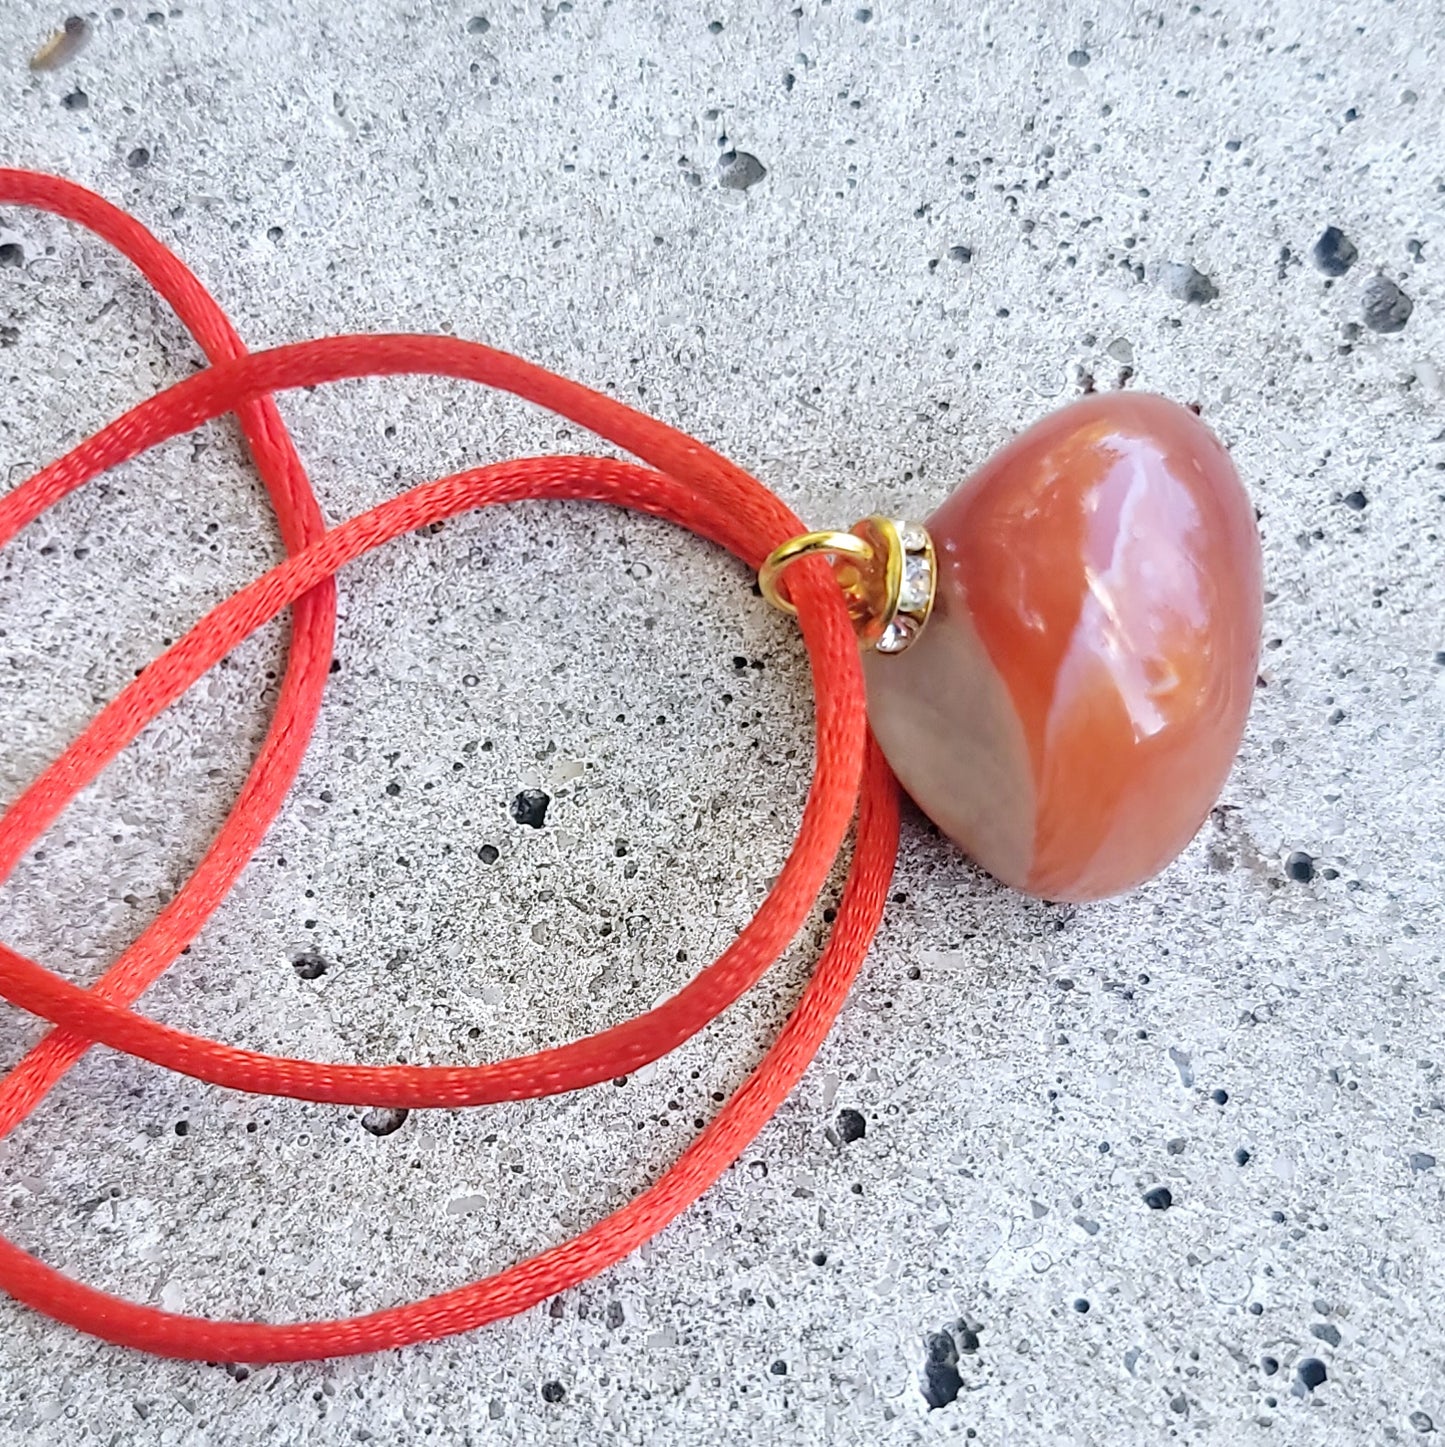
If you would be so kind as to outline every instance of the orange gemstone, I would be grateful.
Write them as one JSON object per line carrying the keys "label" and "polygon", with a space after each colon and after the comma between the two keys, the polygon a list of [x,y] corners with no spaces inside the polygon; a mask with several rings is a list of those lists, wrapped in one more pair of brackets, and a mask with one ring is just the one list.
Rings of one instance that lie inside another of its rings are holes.
{"label": "orange gemstone", "polygon": [[1224,447],[1192,412],[1155,395],[1117,393],[1087,398],[1046,418],[1003,448],[929,519],[940,571],[934,612],[921,638],[901,656],[865,658],[872,727],[902,784],[924,811],[988,871],[1012,886],[1054,900],[1084,901],[1123,892],[1159,872],[1190,842],[1218,797],[1239,747],[1257,675],[1262,606],[1260,545],[1253,510]]}

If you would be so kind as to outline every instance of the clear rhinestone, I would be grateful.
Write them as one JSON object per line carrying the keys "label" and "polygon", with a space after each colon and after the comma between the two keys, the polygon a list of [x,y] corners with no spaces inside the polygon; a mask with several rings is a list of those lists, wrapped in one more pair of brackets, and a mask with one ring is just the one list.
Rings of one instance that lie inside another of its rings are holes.
{"label": "clear rhinestone", "polygon": [[922,552],[926,550],[928,541],[927,532],[921,524],[904,520],[896,523],[902,545],[907,552]]}
{"label": "clear rhinestone", "polygon": [[900,614],[884,629],[875,646],[877,652],[888,654],[897,654],[907,648],[919,630],[916,620]]}
{"label": "clear rhinestone", "polygon": [[904,557],[898,608],[906,612],[922,612],[927,608],[932,584],[932,573],[927,556],[923,553],[910,553]]}

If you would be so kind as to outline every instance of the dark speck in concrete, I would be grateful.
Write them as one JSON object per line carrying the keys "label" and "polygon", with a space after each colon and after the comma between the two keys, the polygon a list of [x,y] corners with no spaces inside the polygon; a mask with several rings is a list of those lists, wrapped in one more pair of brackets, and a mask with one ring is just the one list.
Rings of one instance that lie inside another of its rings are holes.
{"label": "dark speck in concrete", "polygon": [[1069,65],[1074,68],[1083,68],[1089,65],[1091,58],[1090,53],[1083,49],[1076,49],[1069,52],[1067,59]]}
{"label": "dark speck in concrete", "polygon": [[566,1394],[564,1386],[560,1383],[555,1381],[549,1381],[542,1384],[541,1391],[542,1399],[551,1404],[561,1403],[564,1399]]}
{"label": "dark speck in concrete", "polygon": [[1087,1314],[1090,1310],[1090,1302],[1085,1298],[1080,1297],[1075,1299],[1073,1303],[1073,1310],[1079,1314]]}
{"label": "dark speck in concrete", "polygon": [[478,851],[478,856],[482,863],[489,865],[496,863],[499,857],[500,852],[498,848],[491,844],[484,844]]}
{"label": "dark speck in concrete", "polygon": [[1341,1340],[1341,1335],[1338,1328],[1331,1323],[1313,1323],[1310,1328],[1311,1335],[1317,1339],[1335,1348],[1339,1347]]}
{"label": "dark speck in concrete", "polygon": [[529,789],[523,791],[516,796],[512,805],[512,814],[515,821],[519,824],[538,829],[543,827],[551,797],[541,790]]}
{"label": "dark speck in concrete", "polygon": [[367,1111],[362,1117],[361,1124],[364,1130],[376,1137],[385,1137],[400,1129],[407,1119],[410,1112],[404,1108],[376,1107]]}
{"label": "dark speck in concrete", "polygon": [[1306,1390],[1312,1391],[1327,1381],[1327,1372],[1324,1364],[1318,1358],[1310,1357],[1300,1361],[1296,1369],[1298,1378]]}
{"label": "dark speck in concrete", "polygon": [[1314,265],[1322,273],[1331,277],[1343,276],[1358,258],[1357,249],[1338,227],[1328,226],[1316,241],[1311,254]]}
{"label": "dark speck in concrete", "polygon": [[1240,1147],[1234,1153],[1234,1159],[1237,1165],[1242,1167],[1248,1163],[1251,1158],[1251,1154],[1246,1148]]}
{"label": "dark speck in concrete", "polygon": [[863,1138],[866,1133],[866,1120],[862,1113],[853,1108],[846,1108],[839,1111],[835,1121],[835,1130],[840,1143],[847,1144]]}
{"label": "dark speck in concrete", "polygon": [[467,23],[466,29],[469,34],[479,35],[487,33],[492,26],[488,18],[481,16],[473,16]]}
{"label": "dark speck in concrete", "polygon": [[1302,851],[1296,851],[1289,856],[1286,862],[1285,869],[1286,875],[1293,881],[1307,883],[1313,880],[1315,872],[1313,857]]}
{"label": "dark speck in concrete", "polygon": [[1376,276],[1367,283],[1361,293],[1361,307],[1365,325],[1377,333],[1392,334],[1403,330],[1413,311],[1413,302],[1394,282],[1383,276]]}
{"label": "dark speck in concrete", "polygon": [[62,106],[66,109],[72,111],[82,111],[87,109],[89,105],[89,98],[83,90],[76,90],[66,95],[62,100]]}
{"label": "dark speck in concrete", "polygon": [[1345,495],[1343,499],[1345,505],[1355,512],[1363,511],[1368,505],[1368,497],[1362,490],[1355,490]]}
{"label": "dark speck in concrete", "polygon": [[1410,1166],[1413,1171],[1422,1172],[1433,1169],[1437,1164],[1435,1155],[1424,1152],[1413,1152],[1409,1159]]}
{"label": "dark speck in concrete", "polygon": [[1279,1364],[1276,1358],[1266,1355],[1261,1358],[1260,1366],[1264,1375],[1271,1376],[1275,1374],[1279,1368]]}
{"label": "dark speck in concrete", "polygon": [[788,1370],[786,1362],[780,1359],[774,1361],[771,1365],[769,1369],[772,1375],[779,1376],[785,1376]]}
{"label": "dark speck in concrete", "polygon": [[962,1380],[957,1369],[958,1355],[956,1344],[952,1336],[946,1332],[929,1333],[924,1342],[925,1355],[921,1386],[923,1397],[932,1410],[951,1404],[957,1397],[962,1387]]}
{"label": "dark speck in concrete", "polygon": [[959,244],[949,248],[948,255],[949,259],[962,264],[970,263],[973,258],[973,252],[971,248],[965,245]]}
{"label": "dark speck in concrete", "polygon": [[1151,1210],[1162,1211],[1169,1209],[1173,1203],[1172,1192],[1166,1186],[1158,1186],[1145,1193],[1143,1199],[1145,1203]]}
{"label": "dark speck in concrete", "polygon": [[1211,1094],[1211,1098],[1214,1103],[1221,1106],[1225,1105],[1228,1101],[1229,1097],[1227,1091],[1220,1089],[1216,1089]]}
{"label": "dark speck in concrete", "polygon": [[729,150],[723,154],[719,161],[720,183],[725,189],[746,190],[763,180],[767,173],[766,168],[756,156],[744,151]]}
{"label": "dark speck in concrete", "polygon": [[1203,305],[1216,299],[1219,293],[1211,279],[1190,264],[1171,261],[1158,264],[1156,275],[1157,281],[1167,294],[1177,300],[1196,305]]}
{"label": "dark speck in concrete", "polygon": [[127,157],[127,165],[132,169],[140,169],[146,167],[151,161],[151,152],[146,147],[135,147]]}
{"label": "dark speck in concrete", "polygon": [[320,954],[308,952],[296,956],[292,962],[298,977],[304,980],[315,980],[327,973],[328,962]]}

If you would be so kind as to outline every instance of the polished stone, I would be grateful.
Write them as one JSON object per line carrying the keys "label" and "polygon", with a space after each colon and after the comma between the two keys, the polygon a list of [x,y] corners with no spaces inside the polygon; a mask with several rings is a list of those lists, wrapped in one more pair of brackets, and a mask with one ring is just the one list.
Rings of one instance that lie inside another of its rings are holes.
{"label": "polished stone", "polygon": [[878,738],[905,787],[927,814],[983,866],[1011,885],[1052,899],[1082,901],[1121,893],[1160,871],[1188,844],[1214,803],[1238,751],[1257,672],[1262,608],[1260,548],[1252,507],[1223,445],[1191,411],[1159,396],[1118,393],[1090,397],[1048,416],[1012,441],[948,498],[929,521],[938,555],[938,597],[929,626],[904,656],[869,661],[870,713]]}

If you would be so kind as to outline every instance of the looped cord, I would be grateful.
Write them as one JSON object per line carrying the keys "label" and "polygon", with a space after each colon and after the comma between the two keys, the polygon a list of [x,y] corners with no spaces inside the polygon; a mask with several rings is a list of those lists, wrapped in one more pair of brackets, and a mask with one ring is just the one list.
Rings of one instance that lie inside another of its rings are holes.
{"label": "looped cord", "polygon": [[[0,1081],[0,1138],[25,1119],[73,1064],[96,1042],[217,1086],[355,1106],[454,1107],[564,1093],[632,1072],[687,1040],[752,987],[796,935],[824,885],[856,811],[856,846],[838,914],[809,983],[776,1040],[743,1084],[669,1169],[625,1206],[578,1235],[479,1282],[360,1317],[282,1324],[214,1320],[156,1310],[79,1284],[0,1236],[0,1290],[53,1318],[113,1343],[182,1359],[273,1363],[362,1353],[445,1337],[519,1312],[598,1273],[641,1245],[705,1192],[754,1137],[798,1081],[833,1023],[879,924],[897,848],[897,786],[867,731],[860,661],[844,601],[823,562],[802,563],[790,579],[817,695],[816,771],[790,857],[762,906],[728,949],[676,995],[639,1017],[560,1047],[477,1067],[345,1066],[289,1059],[231,1047],[160,1024],[129,1008],[195,937],[251,858],[295,779],[321,705],[336,625],[335,572],[391,538],[464,511],[522,499],[588,499],[655,515],[728,549],[751,568],[804,526],[765,486],[702,444],[605,396],[500,351],[444,336],[335,336],[252,354],[199,280],[136,220],[92,193],[56,177],[0,168],[0,201],[40,208],[87,228],[129,257],[192,333],[211,366],[145,401],[0,499],[0,547],[62,499],[108,469],[228,412],[235,413],[274,510],[287,559],[220,604],[141,672],[0,817],[0,880],[121,749],[243,639],[287,608],[292,612],[287,670],[268,733],[230,812],[187,883],[93,987],[84,990],[0,943],[0,996],[55,1027]],[[329,530],[271,394],[337,380],[409,373],[461,378],[511,392],[585,427],[648,465],[574,455],[505,461],[423,484]]]}

